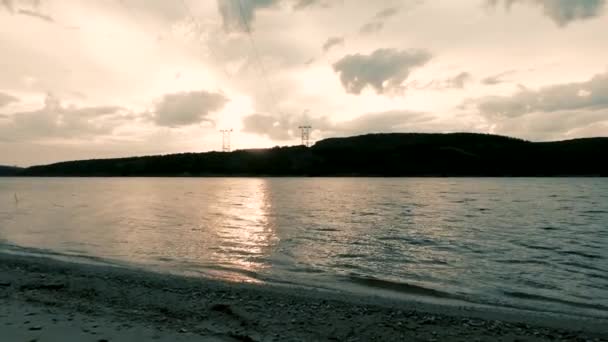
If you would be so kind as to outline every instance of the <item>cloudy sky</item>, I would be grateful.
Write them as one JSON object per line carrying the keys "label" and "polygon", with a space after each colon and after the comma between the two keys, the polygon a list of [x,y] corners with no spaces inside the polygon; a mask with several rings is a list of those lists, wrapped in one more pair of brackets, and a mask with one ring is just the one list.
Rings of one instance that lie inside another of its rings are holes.
{"label": "cloudy sky", "polygon": [[221,129],[233,129],[232,148],[266,147],[299,143],[298,125],[313,125],[313,139],[373,132],[438,132],[473,131],[515,136],[536,141],[608,135],[608,8],[604,0],[183,0],[0,0],[0,164],[28,165],[75,159],[214,150],[221,149]]}

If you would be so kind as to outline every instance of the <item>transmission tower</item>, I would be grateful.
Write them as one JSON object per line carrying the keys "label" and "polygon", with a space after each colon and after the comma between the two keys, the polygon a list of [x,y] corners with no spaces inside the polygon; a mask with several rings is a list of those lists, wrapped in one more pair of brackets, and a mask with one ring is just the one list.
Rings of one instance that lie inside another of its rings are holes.
{"label": "transmission tower", "polygon": [[225,129],[220,131],[222,134],[222,151],[225,152],[229,152],[231,151],[230,140],[231,133],[233,132],[233,129]]}
{"label": "transmission tower", "polygon": [[307,125],[305,126],[301,126],[297,127],[301,130],[301,135],[302,145],[307,146],[305,147],[310,147],[310,132],[312,128],[311,126]]}

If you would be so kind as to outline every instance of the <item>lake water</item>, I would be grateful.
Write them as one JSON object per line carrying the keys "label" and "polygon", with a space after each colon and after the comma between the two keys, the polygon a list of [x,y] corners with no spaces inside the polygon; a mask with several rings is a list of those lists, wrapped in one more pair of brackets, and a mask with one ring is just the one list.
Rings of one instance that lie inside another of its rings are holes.
{"label": "lake water", "polygon": [[563,179],[453,178],[199,178],[0,178],[0,249],[87,261],[134,265],[155,270],[249,282],[293,284],[386,296],[431,300],[465,302],[608,318],[608,179],[596,178]]}

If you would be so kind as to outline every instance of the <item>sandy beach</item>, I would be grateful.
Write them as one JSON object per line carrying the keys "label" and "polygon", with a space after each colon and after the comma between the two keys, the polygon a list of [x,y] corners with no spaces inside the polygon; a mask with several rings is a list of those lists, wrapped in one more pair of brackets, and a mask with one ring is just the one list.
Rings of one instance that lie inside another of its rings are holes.
{"label": "sandy beach", "polygon": [[5,341],[268,341],[553,341],[608,341],[608,322],[509,310],[434,305],[397,301],[301,288],[235,283],[150,272],[134,269],[74,263],[23,255],[0,254],[0,340]]}

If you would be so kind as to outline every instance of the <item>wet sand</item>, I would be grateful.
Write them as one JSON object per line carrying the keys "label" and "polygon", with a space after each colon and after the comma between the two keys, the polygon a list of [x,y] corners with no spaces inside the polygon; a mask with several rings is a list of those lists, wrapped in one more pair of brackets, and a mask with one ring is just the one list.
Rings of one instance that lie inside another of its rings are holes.
{"label": "wet sand", "polygon": [[493,308],[441,306],[301,288],[235,283],[150,272],[135,269],[98,265],[78,264],[30,256],[0,254],[0,340],[4,342],[23,341],[320,341],[608,341],[608,325],[606,321]]}

